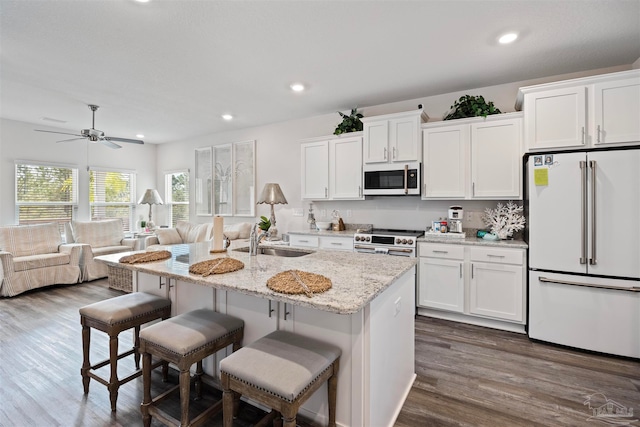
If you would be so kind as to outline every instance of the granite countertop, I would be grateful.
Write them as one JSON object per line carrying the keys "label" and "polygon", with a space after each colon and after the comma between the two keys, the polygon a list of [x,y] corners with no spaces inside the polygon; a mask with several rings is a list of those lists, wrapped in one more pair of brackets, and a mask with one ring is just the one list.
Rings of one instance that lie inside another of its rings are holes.
{"label": "granite countertop", "polygon": [[[95,257],[109,265],[171,278],[223,290],[227,290],[340,314],[352,314],[361,310],[388,287],[416,265],[417,258],[401,257],[340,251],[326,251],[318,250],[302,257],[284,257],[269,255],[250,256],[247,252],[241,252],[232,250],[247,245],[246,241],[233,241],[229,251],[223,255],[209,254],[210,243],[159,246],[157,250],[165,249],[172,251],[172,258],[168,260],[138,264],[121,264],[117,261],[122,257],[136,252],[120,253]],[[324,275],[332,280],[332,288],[325,292],[309,298],[304,295],[289,295],[275,292],[266,287],[267,279],[280,272],[295,269]],[[189,264],[209,259],[213,259],[222,256],[229,256],[245,263],[245,268],[235,272],[204,277],[189,273]]]}
{"label": "granite countertop", "polygon": [[441,236],[435,236],[425,235],[417,239],[418,243],[422,242],[439,243],[453,244],[466,245],[485,246],[511,248],[528,249],[528,244],[522,240],[518,239],[508,240],[486,240],[481,238],[477,238],[474,233],[470,236],[468,232],[466,238],[460,238]]}

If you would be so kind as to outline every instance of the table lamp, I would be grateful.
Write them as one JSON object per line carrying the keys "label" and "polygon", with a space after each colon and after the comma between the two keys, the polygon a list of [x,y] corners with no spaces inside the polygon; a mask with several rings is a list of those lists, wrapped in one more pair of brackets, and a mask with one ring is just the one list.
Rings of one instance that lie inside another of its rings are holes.
{"label": "table lamp", "polygon": [[274,207],[275,204],[288,204],[288,203],[278,183],[266,183],[256,204],[271,204],[271,213],[270,220],[271,226],[269,229],[269,240],[277,240],[277,231]]}
{"label": "table lamp", "polygon": [[163,202],[159,194],[156,189],[147,189],[141,199],[139,200],[138,204],[149,204],[149,218],[147,222],[147,229],[154,229],[155,225],[152,220],[152,204],[158,204],[162,206]]}

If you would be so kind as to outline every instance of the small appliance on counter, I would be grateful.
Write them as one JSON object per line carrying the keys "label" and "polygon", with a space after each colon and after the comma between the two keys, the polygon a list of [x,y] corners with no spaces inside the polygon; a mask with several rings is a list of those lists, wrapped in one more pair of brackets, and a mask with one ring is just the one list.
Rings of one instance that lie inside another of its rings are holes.
{"label": "small appliance on counter", "polygon": [[462,206],[450,206],[448,212],[448,222],[447,220],[448,228],[448,232],[453,233],[462,233],[463,229],[462,228],[462,220],[464,216],[464,212]]}

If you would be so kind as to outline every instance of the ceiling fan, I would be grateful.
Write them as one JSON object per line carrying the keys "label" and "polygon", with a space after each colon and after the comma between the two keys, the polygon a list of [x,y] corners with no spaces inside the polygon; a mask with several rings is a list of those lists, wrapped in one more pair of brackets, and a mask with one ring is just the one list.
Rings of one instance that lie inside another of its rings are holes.
{"label": "ceiling fan", "polygon": [[92,127],[89,129],[82,129],[79,134],[35,129],[35,131],[60,134],[76,136],[74,138],[58,141],[56,142],[65,142],[83,139],[86,139],[91,142],[98,142],[111,148],[116,149],[122,148],[121,146],[111,141],[139,144],[144,144],[144,141],[140,140],[105,136],[105,132],[95,129],[95,113],[99,106],[90,104],[88,106],[92,112]]}

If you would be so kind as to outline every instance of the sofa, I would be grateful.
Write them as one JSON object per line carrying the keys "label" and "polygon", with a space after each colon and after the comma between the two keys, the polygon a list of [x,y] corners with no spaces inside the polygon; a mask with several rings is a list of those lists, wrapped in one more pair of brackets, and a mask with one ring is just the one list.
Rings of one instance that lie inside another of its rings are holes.
{"label": "sofa", "polygon": [[106,255],[115,253],[133,251],[137,240],[136,238],[124,238],[123,224],[122,219],[117,219],[94,221],[75,221],[65,224],[65,230],[67,243],[75,243],[82,244],[82,252],[80,260],[81,276],[82,281],[90,281],[108,276],[108,268],[106,264],[93,260],[97,256]]}
{"label": "sofa", "polygon": [[[175,228],[161,228],[156,230],[154,236],[150,236],[145,239],[145,247],[148,249],[154,246],[159,245],[163,246],[167,245],[191,243],[206,241],[210,241],[213,237],[212,223],[197,224],[193,224],[187,221],[178,221]],[[224,226],[224,234],[231,240],[242,238],[249,238],[251,224],[247,222]]]}
{"label": "sofa", "polygon": [[81,279],[81,269],[79,265],[81,253],[81,245],[73,244],[64,244],[57,223],[52,223],[43,224],[16,226],[0,226],[0,296],[11,297],[29,290],[57,284],[72,284],[79,283]]}

